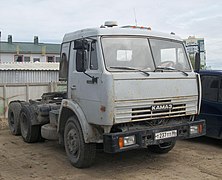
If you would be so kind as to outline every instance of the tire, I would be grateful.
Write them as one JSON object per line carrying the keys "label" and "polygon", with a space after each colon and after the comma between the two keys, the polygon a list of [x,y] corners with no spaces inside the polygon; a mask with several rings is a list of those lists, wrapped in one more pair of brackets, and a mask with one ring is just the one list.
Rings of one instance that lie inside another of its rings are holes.
{"label": "tire", "polygon": [[160,154],[164,154],[167,153],[173,149],[176,143],[176,141],[171,141],[167,142],[157,145],[148,146],[148,150],[154,153]]}
{"label": "tire", "polygon": [[25,142],[30,143],[38,142],[39,139],[40,127],[39,125],[32,125],[31,121],[35,118],[36,118],[35,112],[33,108],[30,105],[26,104],[22,106],[20,116],[20,121],[21,133],[22,137]]}
{"label": "tire", "polygon": [[66,153],[70,162],[74,167],[81,168],[85,168],[90,167],[93,163],[95,159],[96,153],[96,144],[94,143],[85,143],[84,140],[83,133],[81,129],[80,125],[78,121],[75,117],[70,117],[67,121],[65,126],[64,137],[64,142]]}
{"label": "tire", "polygon": [[15,135],[21,135],[20,125],[19,118],[21,109],[21,105],[19,101],[14,101],[16,102],[12,102],[9,104],[8,113],[8,122],[9,128],[12,134]]}

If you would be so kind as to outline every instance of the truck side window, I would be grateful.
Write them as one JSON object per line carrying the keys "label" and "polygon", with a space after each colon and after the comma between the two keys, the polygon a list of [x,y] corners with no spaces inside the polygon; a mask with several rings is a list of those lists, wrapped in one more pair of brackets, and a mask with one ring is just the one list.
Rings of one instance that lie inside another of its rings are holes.
{"label": "truck side window", "polygon": [[98,68],[98,64],[97,53],[96,44],[94,41],[91,45],[91,50],[90,54],[91,52],[90,59],[90,69],[93,70],[97,70]]}
{"label": "truck side window", "polygon": [[219,83],[219,78],[214,76],[203,76],[202,79],[202,87],[203,99],[209,100],[212,101],[218,101],[218,97]]}
{"label": "truck side window", "polygon": [[59,75],[59,79],[62,80],[66,81],[68,76],[68,63],[67,56],[64,52],[62,55],[62,57],[60,61],[60,68]]}
{"label": "truck side window", "polygon": [[68,77],[68,66],[69,62],[68,64],[69,59],[67,58],[69,58],[70,42],[66,42],[68,43],[63,43],[61,47],[61,52],[60,59],[61,57],[60,61],[59,80],[63,81],[67,81]]}

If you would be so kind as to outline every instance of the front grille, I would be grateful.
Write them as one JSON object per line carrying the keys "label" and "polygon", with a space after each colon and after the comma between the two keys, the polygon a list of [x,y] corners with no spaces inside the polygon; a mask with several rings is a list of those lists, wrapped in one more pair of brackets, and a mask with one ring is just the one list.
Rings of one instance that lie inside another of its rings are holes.
{"label": "front grille", "polygon": [[[170,98],[172,99],[145,100],[123,101],[116,101],[115,105],[115,119],[116,123],[122,122],[137,121],[149,120],[153,119],[168,118],[177,117],[187,115],[191,115],[196,113],[197,98],[199,97],[195,96],[188,96],[190,97]],[[157,111],[153,111],[151,110],[151,106],[156,105],[169,105],[167,104],[171,104],[174,106],[170,109],[161,109]]]}
{"label": "front grille", "polygon": [[156,112],[152,112],[151,109],[151,107],[137,108],[132,108],[132,116],[131,120],[141,120],[149,118],[153,119],[154,118],[160,118],[164,115],[166,117],[171,117],[173,115],[185,115],[186,113],[186,104],[178,104],[173,106],[173,109],[169,110],[161,110]]}

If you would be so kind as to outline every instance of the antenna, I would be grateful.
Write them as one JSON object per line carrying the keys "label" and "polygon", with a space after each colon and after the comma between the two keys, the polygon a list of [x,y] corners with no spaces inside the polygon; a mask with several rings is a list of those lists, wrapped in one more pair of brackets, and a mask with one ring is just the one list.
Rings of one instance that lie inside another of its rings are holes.
{"label": "antenna", "polygon": [[135,24],[137,27],[137,23],[136,12],[135,7],[134,10],[134,14]]}

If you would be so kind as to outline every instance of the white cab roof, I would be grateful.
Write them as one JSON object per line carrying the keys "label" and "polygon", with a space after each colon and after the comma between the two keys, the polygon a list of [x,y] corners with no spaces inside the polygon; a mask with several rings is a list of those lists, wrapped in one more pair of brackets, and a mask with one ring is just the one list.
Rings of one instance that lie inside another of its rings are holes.
{"label": "white cab roof", "polygon": [[70,33],[65,34],[64,39],[63,37],[63,42],[68,42],[73,40],[82,38],[86,37],[101,36],[106,36],[113,35],[120,36],[118,35],[127,36],[137,36],[154,37],[170,39],[181,41],[183,40],[178,36],[170,34],[158,32],[150,30],[145,29],[129,28],[110,27],[109,28],[105,27],[107,28],[93,28],[85,29],[77,31]]}

